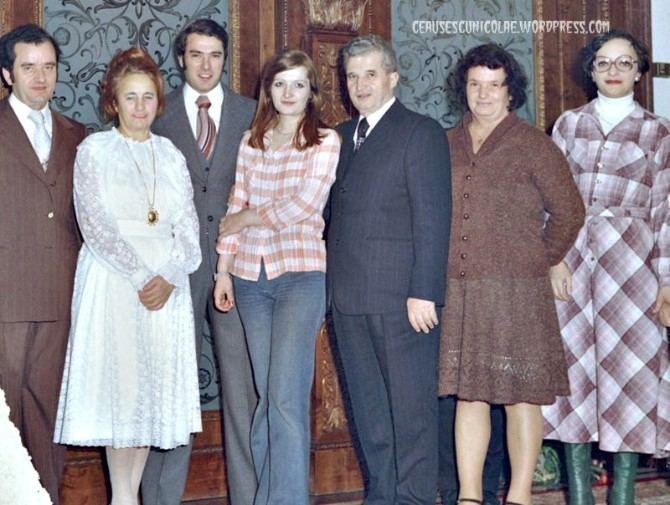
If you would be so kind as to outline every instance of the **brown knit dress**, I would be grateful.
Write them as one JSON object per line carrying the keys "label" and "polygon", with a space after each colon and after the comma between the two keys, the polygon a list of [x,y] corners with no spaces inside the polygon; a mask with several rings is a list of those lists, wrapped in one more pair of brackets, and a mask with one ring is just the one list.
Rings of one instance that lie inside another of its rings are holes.
{"label": "brown knit dress", "polygon": [[520,119],[512,111],[492,132],[477,153],[473,152],[468,126],[472,119],[470,112],[448,135],[451,150],[453,203],[446,304],[442,311],[439,386],[440,395],[455,394],[461,399],[501,404],[527,403],[552,404],[557,395],[569,394],[566,363],[548,273],[549,267],[560,262],[574,241],[584,221],[584,207],[564,157],[548,136]]}

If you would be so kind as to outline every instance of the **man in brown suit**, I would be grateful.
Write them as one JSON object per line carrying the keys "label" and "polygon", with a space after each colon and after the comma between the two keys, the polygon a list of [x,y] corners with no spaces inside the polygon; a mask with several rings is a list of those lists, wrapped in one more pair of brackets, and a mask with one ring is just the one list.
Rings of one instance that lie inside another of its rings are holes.
{"label": "man in brown suit", "polygon": [[0,101],[0,387],[4,390],[11,413],[10,418],[19,430],[41,479],[54,504],[58,504],[58,489],[64,463],[65,448],[52,443],[53,432],[70,319],[70,304],[76,260],[80,242],[72,202],[72,176],[76,147],[85,135],[85,127],[49,109],[49,102],[56,84],[59,49],[53,38],[37,25],[23,25],[5,34],[0,40],[0,65],[3,84],[12,90],[9,98]]}

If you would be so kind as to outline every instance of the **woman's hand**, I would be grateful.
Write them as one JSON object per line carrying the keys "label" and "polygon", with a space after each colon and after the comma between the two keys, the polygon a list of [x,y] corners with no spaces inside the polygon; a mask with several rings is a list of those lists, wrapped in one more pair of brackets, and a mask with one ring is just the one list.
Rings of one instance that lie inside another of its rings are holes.
{"label": "woman's hand", "polygon": [[220,220],[219,227],[219,236],[226,236],[238,233],[248,226],[259,226],[263,224],[255,209],[247,208],[235,213],[226,215]]}
{"label": "woman's hand", "polygon": [[553,293],[556,299],[561,300],[566,302],[571,300],[572,286],[572,274],[567,266],[562,260],[561,262],[555,265],[550,268],[550,277]]}
{"label": "woman's hand", "polygon": [[662,325],[669,327],[670,325],[670,286],[661,286],[659,288],[655,305],[653,309],[653,313],[658,315],[657,316]]}
{"label": "woman's hand", "polygon": [[233,286],[231,275],[228,273],[222,273],[217,273],[215,285],[213,293],[215,307],[224,312],[228,312],[233,308],[235,303],[234,299]]}
{"label": "woman's hand", "polygon": [[160,275],[152,278],[138,293],[140,301],[147,309],[151,311],[160,310],[168,300],[175,286],[171,284]]}

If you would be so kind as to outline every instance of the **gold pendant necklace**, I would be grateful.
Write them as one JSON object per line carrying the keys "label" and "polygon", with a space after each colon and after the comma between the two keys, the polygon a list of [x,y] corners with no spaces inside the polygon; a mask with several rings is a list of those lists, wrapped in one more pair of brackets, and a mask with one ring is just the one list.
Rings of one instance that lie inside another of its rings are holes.
{"label": "gold pendant necklace", "polygon": [[147,223],[151,226],[155,225],[159,220],[159,211],[155,208],[156,184],[156,172],[155,155],[153,145],[153,141],[150,137],[150,143],[152,158],[153,184],[153,189],[151,199],[148,198],[149,191],[140,167],[133,155],[130,146],[124,137],[124,142],[129,152],[131,158],[137,169],[147,194],[148,205],[147,218]]}

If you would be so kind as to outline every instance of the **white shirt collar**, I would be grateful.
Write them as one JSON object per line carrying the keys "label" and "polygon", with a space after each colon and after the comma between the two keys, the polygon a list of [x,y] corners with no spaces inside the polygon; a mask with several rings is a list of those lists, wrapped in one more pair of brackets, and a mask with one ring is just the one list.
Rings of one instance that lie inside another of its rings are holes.
{"label": "white shirt collar", "polygon": [[[8,100],[10,105],[27,135],[32,141],[35,130],[35,125],[29,117],[30,112],[34,110],[24,103],[15,95],[11,93]],[[51,137],[53,136],[52,117],[48,102],[44,108],[40,110],[45,119],[45,124],[47,131]]]}
{"label": "white shirt collar", "polygon": [[[198,108],[196,104],[197,98],[202,94],[197,91],[186,82],[184,82],[183,92],[185,107],[194,138],[196,134],[197,114]],[[218,132],[224,97],[224,93],[222,85],[220,84],[205,94],[209,98],[211,105],[208,111],[213,120]]]}
{"label": "white shirt collar", "polygon": [[[366,116],[359,116],[359,123],[364,117],[368,120],[369,127],[366,134],[366,137],[369,136],[372,130],[394,103],[396,100],[395,96],[393,96],[376,111]],[[358,134],[357,135],[358,129],[356,127],[353,141],[356,142]]]}

